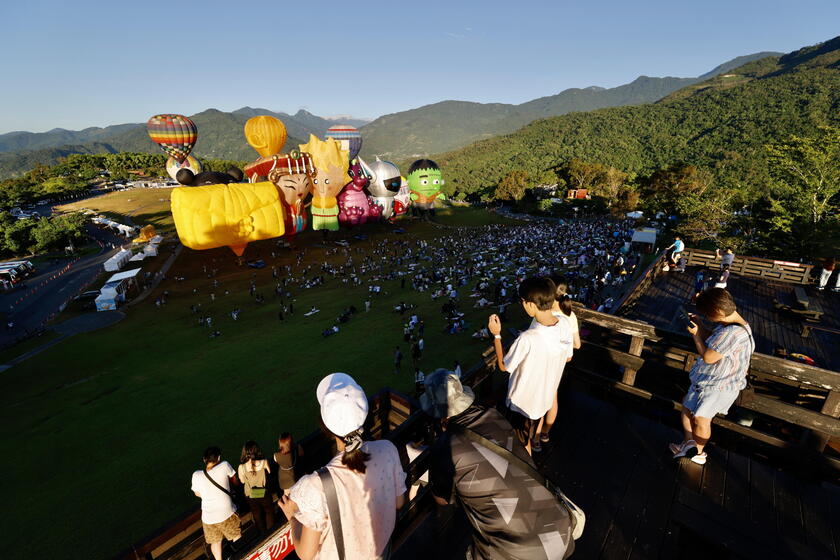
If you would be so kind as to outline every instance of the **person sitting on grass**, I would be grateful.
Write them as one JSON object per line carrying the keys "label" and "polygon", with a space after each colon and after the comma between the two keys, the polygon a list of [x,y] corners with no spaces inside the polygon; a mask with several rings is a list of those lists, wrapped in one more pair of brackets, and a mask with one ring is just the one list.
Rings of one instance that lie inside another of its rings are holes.
{"label": "person sitting on grass", "polygon": [[696,315],[690,315],[691,321],[686,329],[692,336],[699,357],[689,374],[691,385],[684,399],[681,417],[684,431],[684,440],[679,444],[672,443],[669,447],[675,458],[690,457],[692,462],[703,465],[707,458],[705,448],[711,436],[711,421],[718,414],[726,415],[742,389],[747,386],[747,375],[755,345],[750,326],[738,313],[733,298],[725,289],[711,287],[699,295],[696,301],[697,311],[718,326],[711,332],[700,324]]}

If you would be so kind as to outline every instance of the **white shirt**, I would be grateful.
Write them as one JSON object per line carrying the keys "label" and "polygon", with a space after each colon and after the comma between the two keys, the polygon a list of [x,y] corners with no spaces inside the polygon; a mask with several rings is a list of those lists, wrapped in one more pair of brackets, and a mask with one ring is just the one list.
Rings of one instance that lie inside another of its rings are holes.
{"label": "white shirt", "polygon": [[[364,442],[363,449],[372,456],[366,464],[366,474],[352,471],[341,463],[341,452],[327,464],[335,485],[344,536],[345,559],[369,559],[382,554],[392,534],[396,519],[396,498],[406,492],[405,477],[396,447],[388,440]],[[321,533],[316,560],[332,560],[338,557],[326,500],[318,472],[303,476],[290,491],[290,497],[298,506],[299,510],[294,517],[303,525]]]}
{"label": "white shirt", "polygon": [[558,318],[557,323],[551,327],[538,323],[520,334],[511,346],[504,359],[505,368],[510,374],[506,404],[513,410],[535,420],[541,418],[552,405],[562,376],[566,361],[572,349],[572,331],[569,321]]}
{"label": "white shirt", "polygon": [[[236,510],[230,496],[215,486],[208,480],[203,470],[193,472],[191,489],[201,496],[202,522],[208,524],[221,523],[230,517]],[[227,461],[222,461],[207,472],[223,488],[230,490],[230,478],[237,474]]]}

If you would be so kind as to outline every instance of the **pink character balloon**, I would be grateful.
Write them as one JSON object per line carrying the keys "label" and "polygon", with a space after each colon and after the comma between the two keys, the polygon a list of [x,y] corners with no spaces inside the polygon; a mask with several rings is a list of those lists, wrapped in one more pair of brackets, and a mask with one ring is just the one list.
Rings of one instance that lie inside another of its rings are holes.
{"label": "pink character balloon", "polygon": [[338,219],[340,223],[352,226],[364,224],[370,219],[378,219],[380,212],[378,207],[370,204],[369,199],[364,190],[369,185],[369,176],[366,172],[362,163],[358,158],[353,158],[348,174],[351,178],[337,198],[339,207]]}

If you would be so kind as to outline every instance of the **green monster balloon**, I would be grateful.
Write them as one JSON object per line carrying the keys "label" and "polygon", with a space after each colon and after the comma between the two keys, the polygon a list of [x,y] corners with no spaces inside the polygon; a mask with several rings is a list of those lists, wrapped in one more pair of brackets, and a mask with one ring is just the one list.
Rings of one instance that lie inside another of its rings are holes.
{"label": "green monster balloon", "polygon": [[434,216],[434,203],[437,198],[446,199],[440,190],[445,181],[441,178],[441,171],[439,167],[434,161],[427,159],[421,159],[412,163],[408,170],[407,181],[413,203],[412,205],[415,215],[426,217],[430,214]]}

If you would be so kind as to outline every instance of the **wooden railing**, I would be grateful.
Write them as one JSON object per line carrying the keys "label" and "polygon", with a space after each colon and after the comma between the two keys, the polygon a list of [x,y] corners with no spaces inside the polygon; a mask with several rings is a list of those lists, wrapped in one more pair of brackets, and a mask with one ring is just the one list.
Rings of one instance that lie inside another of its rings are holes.
{"label": "wooden railing", "polygon": [[[767,431],[742,425],[722,417],[714,418],[715,423],[743,435],[778,448],[805,451],[802,457],[812,458],[816,452],[833,469],[840,469],[840,459],[823,453],[829,441],[840,439],[840,373],[762,354],[754,353],[752,358],[748,376],[752,386],[741,393],[737,406],[763,418],[778,426],[784,425],[800,433],[797,438],[781,437],[781,433],[789,430]],[[682,409],[678,395],[671,391],[663,391],[662,387],[678,382],[687,389],[687,375],[697,358],[691,338],[685,334],[654,327],[647,323],[595,312],[576,305],[575,311],[580,321],[598,331],[586,341],[571,364],[572,370],[595,382],[647,400],[655,400],[678,411]],[[637,382],[637,377],[644,377],[644,383]]]}
{"label": "wooden railing", "polygon": [[[797,462],[814,462],[821,472],[830,471],[835,477],[840,470],[840,459],[826,451],[827,444],[840,441],[840,373],[755,353],[748,373],[753,386],[743,392],[736,406],[763,421],[769,428],[750,427],[724,417],[714,418],[715,425],[749,440],[769,447]],[[589,333],[566,370],[574,380],[619,393],[635,402],[641,410],[671,413],[673,424],[682,406],[679,400],[688,384],[687,375],[697,357],[689,337],[642,322],[596,312],[577,305],[574,311]],[[372,397],[366,429],[371,438],[388,438],[400,450],[407,473],[407,486],[417,485],[421,475],[428,470],[429,449],[410,462],[404,453],[408,442],[432,444],[424,415],[414,398],[386,389]],[[201,557],[205,553],[199,510],[193,510],[119,556],[119,560],[189,560]],[[396,553],[435,509],[426,486],[418,486],[414,496],[400,513],[394,533],[393,549]],[[472,387],[480,401],[489,402],[499,395],[492,395],[495,357],[492,347],[483,351],[482,360],[463,374],[464,383]],[[335,452],[331,442],[318,430],[300,441],[306,452],[308,471],[313,470],[326,463]],[[266,539],[254,545],[253,550],[243,559],[278,558],[265,554],[289,549],[288,526],[284,526]],[[784,396],[789,393],[805,395],[809,406],[792,402]],[[250,512],[241,517],[247,529],[250,525]],[[654,274],[657,259],[648,272]]]}
{"label": "wooden railing", "polygon": [[623,295],[613,306],[613,310],[626,309],[630,309],[635,303],[638,298],[664,273],[663,268],[667,254],[663,252],[657,256],[633,283],[625,290]]}
{"label": "wooden railing", "polygon": [[[778,260],[774,260],[748,256],[736,256],[730,268],[730,272],[741,275],[764,278],[797,284],[809,284],[810,276],[813,265]],[[720,267],[720,260],[713,251],[690,248],[686,248],[682,255],[687,259],[687,264],[711,267]]]}

